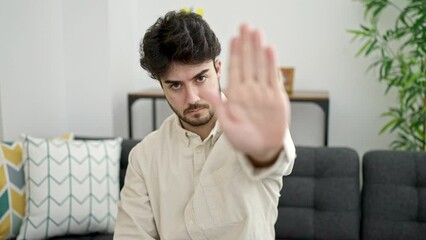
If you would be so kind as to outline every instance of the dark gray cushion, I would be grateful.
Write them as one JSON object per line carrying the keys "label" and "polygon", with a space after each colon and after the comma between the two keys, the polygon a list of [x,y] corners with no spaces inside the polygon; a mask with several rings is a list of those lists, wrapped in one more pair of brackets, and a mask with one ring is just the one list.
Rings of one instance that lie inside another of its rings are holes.
{"label": "dark gray cushion", "polygon": [[329,239],[344,240],[359,239],[360,219],[359,161],[359,157],[354,150],[346,148],[296,147],[297,156],[292,174],[283,179],[284,183],[279,203],[279,215],[275,226],[276,232],[276,239]]}
{"label": "dark gray cushion", "polygon": [[109,234],[91,233],[93,234],[79,235],[72,235],[62,236],[58,237],[50,238],[50,240],[89,240],[113,240],[113,234]]}
{"label": "dark gray cushion", "polygon": [[124,180],[128,164],[128,156],[131,150],[136,144],[140,142],[140,140],[134,139],[124,139],[122,143],[122,148],[120,164],[120,189],[122,188],[124,184]]}
{"label": "dark gray cushion", "polygon": [[406,239],[415,240],[426,239],[426,152],[382,151],[372,151],[365,154],[363,160],[363,169],[364,183],[362,197],[363,208],[362,227],[362,235],[363,239],[370,240]]}

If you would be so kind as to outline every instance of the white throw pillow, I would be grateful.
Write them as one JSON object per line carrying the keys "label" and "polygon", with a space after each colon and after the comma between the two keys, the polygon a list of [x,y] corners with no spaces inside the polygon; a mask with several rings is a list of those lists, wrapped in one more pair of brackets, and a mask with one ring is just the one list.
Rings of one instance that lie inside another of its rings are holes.
{"label": "white throw pillow", "polygon": [[121,138],[111,140],[69,141],[42,139],[23,135],[23,155],[25,163],[25,175],[27,186],[27,199],[26,214],[17,239],[45,239],[49,237],[71,234],[83,234],[95,232],[104,232],[113,233],[119,197],[119,164],[121,152]]}
{"label": "white throw pillow", "polygon": [[[26,200],[25,187],[25,179],[23,167],[22,145],[20,141],[16,141],[12,142],[0,142],[0,239],[12,239],[18,235],[25,213]],[[68,133],[55,137],[55,138],[69,141],[74,139],[73,133]]]}

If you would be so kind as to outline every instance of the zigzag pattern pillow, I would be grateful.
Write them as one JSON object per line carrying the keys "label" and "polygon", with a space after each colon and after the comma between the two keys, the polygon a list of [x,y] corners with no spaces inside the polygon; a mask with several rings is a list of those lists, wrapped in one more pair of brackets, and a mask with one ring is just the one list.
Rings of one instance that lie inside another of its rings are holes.
{"label": "zigzag pattern pillow", "polygon": [[22,145],[18,142],[8,144],[6,143],[0,143],[0,239],[4,239],[17,236],[25,213],[25,194],[24,189],[25,185],[23,169],[22,154]]}
{"label": "zigzag pattern pillow", "polygon": [[27,203],[26,214],[17,239],[45,239],[50,237],[71,234],[84,234],[94,232],[113,232],[116,216],[119,191],[119,165],[122,139],[109,140],[77,141],[65,141],[41,139],[26,136],[23,142],[23,154],[25,161],[25,171],[27,186]]}
{"label": "zigzag pattern pillow", "polygon": [[[25,189],[25,181],[23,169],[22,146],[21,142],[17,141],[15,142],[5,143],[0,143],[0,239],[6,239],[14,237],[18,235],[25,213],[26,200]],[[69,133],[57,137],[58,139],[69,140],[75,139],[73,133]]]}

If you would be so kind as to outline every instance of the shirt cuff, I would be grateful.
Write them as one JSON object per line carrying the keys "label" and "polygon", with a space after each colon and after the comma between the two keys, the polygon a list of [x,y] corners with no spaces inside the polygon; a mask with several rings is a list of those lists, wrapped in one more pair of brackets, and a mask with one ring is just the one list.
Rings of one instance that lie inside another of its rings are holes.
{"label": "shirt cuff", "polygon": [[251,179],[256,180],[260,180],[271,176],[280,175],[280,176],[289,175],[293,169],[294,161],[296,157],[296,153],[295,146],[292,140],[289,130],[287,130],[283,140],[283,149],[280,153],[276,162],[272,165],[268,167],[260,168],[254,167],[253,165],[246,155],[240,152],[238,152],[237,156],[238,160],[241,164],[243,170]]}

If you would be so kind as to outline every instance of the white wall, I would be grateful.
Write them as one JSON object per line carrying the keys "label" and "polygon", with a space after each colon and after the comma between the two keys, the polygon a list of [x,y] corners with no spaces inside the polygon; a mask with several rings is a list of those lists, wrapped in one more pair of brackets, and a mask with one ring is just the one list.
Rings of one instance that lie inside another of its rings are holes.
{"label": "white wall", "polygon": [[110,58],[109,11],[107,2],[103,0],[74,0],[72,1],[62,1],[63,24],[64,40],[64,57],[66,90],[67,102],[66,108],[67,110],[68,128],[76,134],[94,136],[113,136],[113,110],[112,105],[113,85],[112,80],[109,74],[110,64]]}
{"label": "white wall", "polygon": [[82,1],[83,0],[63,1],[50,0],[38,1],[8,0],[0,2],[0,28],[2,35],[0,50],[3,54],[0,58],[0,77],[1,85],[0,94],[4,119],[4,139],[12,140],[17,138],[21,132],[39,136],[51,136],[71,131],[78,135],[99,136],[114,136],[113,121],[113,90],[112,79],[109,74],[110,64],[109,14],[108,3],[102,0]]}
{"label": "white wall", "polygon": [[[125,4],[121,1],[115,0],[109,0],[109,19],[110,61],[109,76],[112,80],[113,88],[113,114],[114,134],[125,137],[128,136],[127,115],[127,93],[131,91],[136,91],[142,88],[155,85],[153,81],[148,81],[149,83],[140,80],[144,73],[139,65],[139,50],[140,32],[138,28],[139,10],[139,6],[141,3],[137,0],[127,0]],[[148,119],[148,114],[141,113]],[[145,107],[141,110],[145,113]],[[148,127],[146,131],[148,133]]]}
{"label": "white wall", "polygon": [[49,1],[12,1],[0,1],[0,32],[1,36],[0,49],[0,75],[1,87],[0,91],[4,139],[9,140],[16,139],[21,132],[37,135],[55,134],[64,131],[68,123],[66,105],[64,74],[64,46],[61,2],[53,0]]}
{"label": "white wall", "polygon": [[[2,36],[0,44],[0,101],[3,118],[3,135],[5,139],[14,139],[21,132],[40,135],[52,135],[65,131],[73,131],[79,134],[105,136],[127,136],[127,93],[158,86],[138,65],[138,44],[146,29],[160,16],[168,10],[186,7],[204,8],[205,17],[220,38],[223,49],[221,57],[226,67],[229,39],[236,34],[238,26],[243,20],[263,29],[268,41],[276,47],[281,65],[296,67],[295,90],[328,90],[330,95],[330,117],[329,142],[331,146],[348,146],[357,150],[360,155],[370,149],[387,148],[391,137],[387,135],[377,135],[385,120],[379,116],[395,101],[389,96],[384,96],[384,86],[379,84],[372,73],[364,73],[368,65],[368,60],[353,58],[360,44],[350,42],[352,37],[345,30],[358,27],[363,17],[362,7],[358,2],[350,0],[271,0],[267,1],[247,0],[228,1],[222,0],[188,0],[184,1],[166,0],[151,1],[145,0],[135,0],[121,1],[117,0],[67,1],[46,0],[42,1],[4,0],[0,2],[0,28]],[[295,142],[300,145],[320,145],[322,141],[322,113],[316,105],[293,104],[292,132]],[[144,137],[151,130],[150,103],[141,100],[134,105],[134,136]],[[171,112],[165,102],[157,104],[160,108],[159,121]],[[222,80],[226,86],[227,78]]]}

